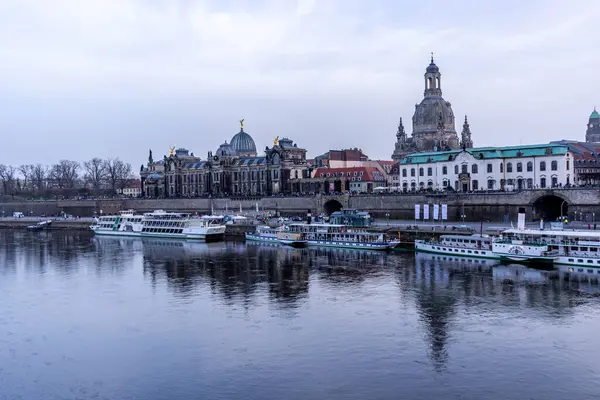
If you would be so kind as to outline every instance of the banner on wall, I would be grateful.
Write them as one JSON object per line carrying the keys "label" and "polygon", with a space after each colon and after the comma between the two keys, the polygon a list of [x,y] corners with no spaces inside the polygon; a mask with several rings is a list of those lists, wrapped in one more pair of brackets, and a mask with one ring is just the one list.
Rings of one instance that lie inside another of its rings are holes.
{"label": "banner on wall", "polygon": [[420,218],[420,204],[415,204],[415,220],[419,220]]}
{"label": "banner on wall", "polygon": [[429,218],[429,208],[430,208],[429,204],[424,204],[423,207],[423,218],[424,220],[428,220]]}
{"label": "banner on wall", "polygon": [[433,207],[433,220],[438,220],[439,218],[439,206],[438,204],[434,204]]}
{"label": "banner on wall", "polygon": [[447,204],[442,204],[441,206],[442,220],[446,220],[448,219],[447,212]]}

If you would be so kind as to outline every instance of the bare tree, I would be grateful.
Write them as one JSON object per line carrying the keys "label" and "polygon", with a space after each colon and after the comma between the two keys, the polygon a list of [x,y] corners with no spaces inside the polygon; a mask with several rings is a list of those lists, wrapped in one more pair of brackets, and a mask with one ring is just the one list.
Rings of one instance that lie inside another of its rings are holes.
{"label": "bare tree", "polygon": [[19,166],[19,171],[21,174],[23,179],[22,180],[22,190],[26,190],[30,189],[31,183],[31,178],[34,167],[33,165],[24,164]]}
{"label": "bare tree", "polygon": [[84,168],[85,172],[84,177],[85,181],[89,184],[94,191],[98,192],[101,188],[107,177],[107,173],[106,162],[101,159],[96,157],[88,161],[84,162]]}
{"label": "bare tree", "polygon": [[7,166],[0,163],[0,179],[2,183],[3,193],[6,194],[14,194],[15,186],[15,182],[16,168],[12,166]]}
{"label": "bare tree", "polygon": [[30,178],[34,190],[40,191],[45,188],[45,182],[47,175],[47,168],[41,164],[37,164],[32,167]]}
{"label": "bare tree", "polygon": [[124,162],[118,158],[113,159],[109,159],[105,161],[105,165],[108,182],[112,190],[116,190],[118,188],[123,189],[129,182],[133,177],[132,169],[131,164]]}
{"label": "bare tree", "polygon": [[60,160],[58,164],[53,165],[50,169],[49,174],[50,178],[54,180],[55,184],[61,189],[66,188],[74,188],[77,181],[80,166],[78,162],[69,160]]}

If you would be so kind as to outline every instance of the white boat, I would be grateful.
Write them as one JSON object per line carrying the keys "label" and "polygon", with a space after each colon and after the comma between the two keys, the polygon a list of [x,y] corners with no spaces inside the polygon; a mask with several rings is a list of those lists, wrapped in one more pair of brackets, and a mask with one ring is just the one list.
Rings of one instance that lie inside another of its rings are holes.
{"label": "white boat", "polygon": [[307,242],[301,234],[287,232],[288,227],[284,226],[274,228],[267,226],[258,226],[255,232],[245,234],[246,241],[255,241],[288,245],[295,247],[302,247],[306,246]]}
{"label": "white boat", "polygon": [[449,235],[441,235],[439,240],[435,241],[429,240],[415,240],[415,251],[420,252],[451,255],[456,256],[471,257],[493,259],[499,259],[500,257],[492,252],[492,239],[490,236],[477,234],[469,235]]}
{"label": "white boat", "polygon": [[498,256],[503,260],[508,260],[518,262],[549,263],[554,264],[559,253],[555,249],[551,249],[546,242],[535,235],[535,231],[523,229],[509,229],[502,232],[502,235],[494,240],[492,244],[493,253]]}
{"label": "white boat", "polygon": [[249,241],[265,242],[279,244],[279,239],[277,235],[285,229],[284,227],[280,227],[274,228],[267,226],[261,225],[256,228],[255,232],[247,233],[245,235],[246,240]]}
{"label": "white boat", "polygon": [[297,223],[293,223],[284,231],[285,233],[300,234],[309,246],[337,247],[341,248],[375,250],[388,250],[397,246],[401,242],[396,240],[386,240],[382,233],[369,232],[362,228],[349,227],[348,225],[319,223],[317,224]]}
{"label": "white boat", "polygon": [[211,219],[204,219],[193,217],[187,213],[169,212],[158,210],[140,215],[131,210],[123,211],[118,215],[100,217],[95,219],[95,224],[89,228],[97,235],[116,236],[148,237],[165,238],[175,238],[195,240],[212,241],[222,240],[224,236],[226,227],[222,224],[216,223]]}
{"label": "white boat", "polygon": [[[522,230],[511,229],[503,232],[503,239],[498,239],[499,245],[512,246],[522,252],[529,254],[529,248],[546,250],[546,256],[552,258],[552,262],[557,265],[578,266],[585,266],[591,268],[600,268],[600,232],[588,230]],[[510,245],[503,243],[510,240]]]}

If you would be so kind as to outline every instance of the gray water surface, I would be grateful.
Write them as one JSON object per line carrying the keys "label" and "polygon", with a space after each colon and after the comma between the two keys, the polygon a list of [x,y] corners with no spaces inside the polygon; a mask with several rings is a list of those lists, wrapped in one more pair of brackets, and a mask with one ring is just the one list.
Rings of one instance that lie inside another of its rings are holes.
{"label": "gray water surface", "polygon": [[236,243],[196,244],[177,241],[95,238],[83,233],[33,233],[0,231],[0,399],[262,399],[545,399],[600,399],[600,299],[596,272],[575,276],[477,260],[453,260],[437,256],[317,249],[295,249]]}

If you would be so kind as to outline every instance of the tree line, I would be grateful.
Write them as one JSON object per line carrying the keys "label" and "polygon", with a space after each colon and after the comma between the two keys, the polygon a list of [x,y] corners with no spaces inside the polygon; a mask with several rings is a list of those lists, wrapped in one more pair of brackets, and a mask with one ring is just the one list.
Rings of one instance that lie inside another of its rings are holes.
{"label": "tree line", "polygon": [[97,195],[111,195],[124,188],[135,180],[131,165],[117,158],[103,159],[97,157],[82,163],[70,160],[61,160],[57,163],[49,166],[38,164],[24,164],[17,167],[10,165],[0,164],[0,188],[3,195],[15,195],[47,197],[52,196]]}

